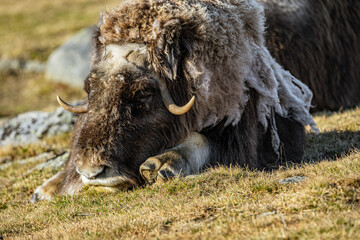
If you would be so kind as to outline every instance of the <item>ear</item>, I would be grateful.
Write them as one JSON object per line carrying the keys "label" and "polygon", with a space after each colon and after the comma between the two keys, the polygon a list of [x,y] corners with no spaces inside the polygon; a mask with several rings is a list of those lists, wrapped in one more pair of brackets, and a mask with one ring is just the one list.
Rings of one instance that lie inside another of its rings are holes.
{"label": "ear", "polygon": [[162,25],[156,20],[153,25],[152,37],[156,38],[151,49],[152,50],[150,54],[151,56],[152,63],[156,71],[166,78],[171,80],[175,80],[177,76],[178,67],[182,57],[182,53],[180,47],[182,28],[180,21],[177,19],[173,19],[168,21]]}
{"label": "ear", "polygon": [[[150,57],[154,69],[169,80],[176,80],[180,69],[194,68],[194,62],[196,62],[198,49],[202,47],[203,42],[206,38],[206,33],[202,22],[196,21],[192,19],[190,20],[171,19],[162,24],[156,20],[153,24],[150,36],[152,38],[151,45],[149,48]],[[190,72],[194,73],[197,71],[193,70]]]}

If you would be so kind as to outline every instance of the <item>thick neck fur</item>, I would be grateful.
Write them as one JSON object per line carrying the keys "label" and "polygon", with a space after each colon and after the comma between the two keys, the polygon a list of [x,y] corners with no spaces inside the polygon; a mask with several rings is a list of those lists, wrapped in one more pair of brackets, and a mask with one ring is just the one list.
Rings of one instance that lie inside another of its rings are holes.
{"label": "thick neck fur", "polygon": [[[176,1],[136,1],[126,2],[116,10],[104,16],[100,21],[98,41],[105,46],[114,43],[122,44],[135,42],[145,44],[148,49],[150,61],[154,70],[170,84],[175,97],[179,92],[185,99],[194,94],[198,97],[195,106],[197,130],[216,124],[226,118],[228,124],[237,124],[241,118],[242,113],[249,97],[248,88],[255,88],[261,95],[258,107],[258,119],[266,126],[266,120],[269,116],[272,106],[282,116],[286,117],[289,109],[293,109],[294,118],[304,125],[316,126],[308,112],[312,95],[307,87],[287,73],[272,59],[264,44],[264,15],[262,6],[254,1],[235,1],[231,4],[220,1],[184,1],[180,4]],[[174,91],[174,89],[182,89],[187,86],[185,95],[180,93],[184,90]],[[285,90],[278,93],[279,86]],[[284,101],[279,105],[279,99]]]}

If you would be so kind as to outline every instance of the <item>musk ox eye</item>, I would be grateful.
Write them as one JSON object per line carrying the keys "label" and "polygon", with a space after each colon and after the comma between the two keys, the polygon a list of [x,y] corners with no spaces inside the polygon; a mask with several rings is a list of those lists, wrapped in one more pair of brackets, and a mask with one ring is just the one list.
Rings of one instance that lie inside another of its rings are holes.
{"label": "musk ox eye", "polygon": [[153,100],[153,94],[146,94],[148,95],[144,95],[140,97],[139,96],[139,101],[142,103],[146,104],[150,104]]}
{"label": "musk ox eye", "polygon": [[145,95],[136,97],[135,101],[131,103],[132,114],[135,116],[138,116],[143,114],[151,110],[153,106],[153,94],[148,94],[150,95]]}

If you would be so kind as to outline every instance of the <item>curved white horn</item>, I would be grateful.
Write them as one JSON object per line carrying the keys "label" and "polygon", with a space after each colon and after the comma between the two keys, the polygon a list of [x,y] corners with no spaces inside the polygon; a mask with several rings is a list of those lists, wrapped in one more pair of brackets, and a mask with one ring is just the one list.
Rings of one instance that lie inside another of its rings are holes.
{"label": "curved white horn", "polygon": [[181,115],[187,113],[192,107],[195,101],[195,96],[191,96],[193,97],[183,106],[177,106],[174,102],[165,84],[161,81],[159,81],[160,83],[160,89],[163,101],[167,109],[172,113],[176,115]]}
{"label": "curved white horn", "polygon": [[70,112],[79,114],[82,113],[86,113],[88,110],[88,104],[84,104],[80,106],[73,106],[67,103],[60,98],[62,97],[57,96],[57,100],[60,106],[64,108],[66,110]]}

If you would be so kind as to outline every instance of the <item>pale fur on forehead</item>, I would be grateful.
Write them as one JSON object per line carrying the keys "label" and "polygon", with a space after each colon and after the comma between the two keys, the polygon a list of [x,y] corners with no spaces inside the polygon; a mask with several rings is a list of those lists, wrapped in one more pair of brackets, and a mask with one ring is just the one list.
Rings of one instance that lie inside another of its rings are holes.
{"label": "pale fur on forehead", "polygon": [[121,45],[116,44],[112,44],[106,45],[103,49],[101,53],[101,60],[93,66],[93,68],[101,71],[109,75],[113,75],[118,73],[125,67],[129,68],[130,67],[135,67],[135,65],[127,60],[127,56],[134,51],[138,51],[146,55],[146,46],[142,44],[130,43],[126,43]]}

